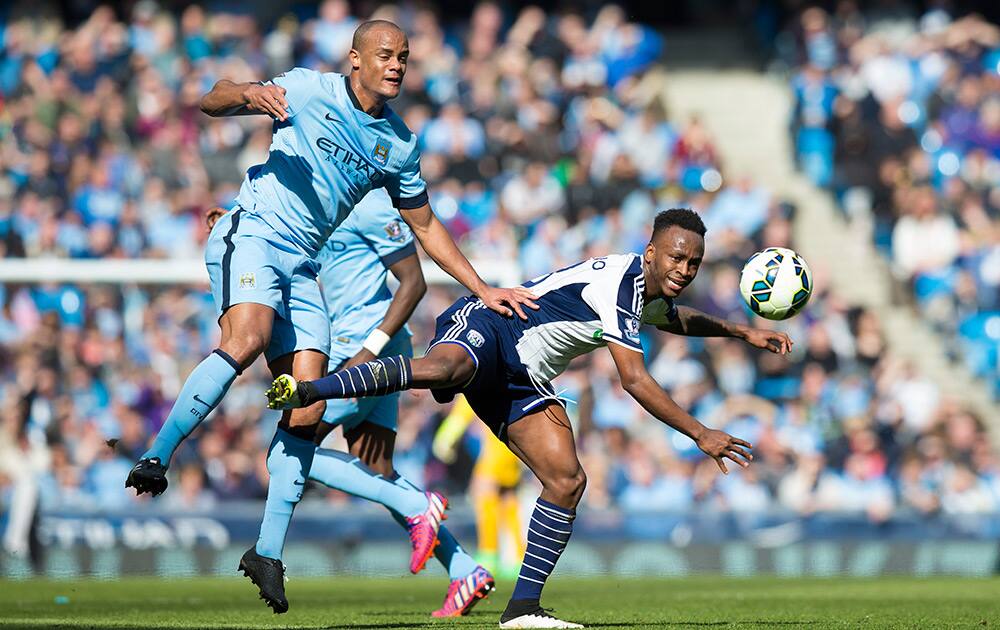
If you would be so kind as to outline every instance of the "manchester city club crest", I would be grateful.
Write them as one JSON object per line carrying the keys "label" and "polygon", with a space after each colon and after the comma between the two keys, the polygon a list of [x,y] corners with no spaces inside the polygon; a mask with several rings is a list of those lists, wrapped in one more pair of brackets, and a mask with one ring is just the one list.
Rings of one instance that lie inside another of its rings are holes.
{"label": "manchester city club crest", "polygon": [[372,157],[380,166],[387,166],[388,158],[391,146],[386,140],[378,139],[372,151]]}
{"label": "manchester city club crest", "polygon": [[402,242],[407,237],[399,220],[393,220],[384,226],[385,233],[388,239],[394,242]]}
{"label": "manchester city club crest", "polygon": [[252,289],[256,288],[255,274],[252,272],[247,272],[241,274],[239,278],[239,289]]}

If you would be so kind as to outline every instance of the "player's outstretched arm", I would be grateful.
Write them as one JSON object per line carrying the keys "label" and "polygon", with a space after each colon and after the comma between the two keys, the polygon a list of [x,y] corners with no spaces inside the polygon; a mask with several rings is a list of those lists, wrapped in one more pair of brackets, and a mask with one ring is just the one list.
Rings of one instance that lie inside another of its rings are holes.
{"label": "player's outstretched arm", "polygon": [[741,339],[756,347],[780,354],[786,354],[791,351],[793,343],[789,336],[782,332],[753,328],[711,316],[696,309],[684,306],[677,306],[677,317],[669,323],[656,325],[658,329],[680,335],[702,337],[732,337]]}
{"label": "player's outstretched arm", "polygon": [[459,248],[446,229],[433,212],[428,203],[413,209],[400,209],[400,214],[411,229],[426,253],[446,272],[467,288],[489,308],[507,317],[514,312],[522,319],[528,319],[523,310],[522,305],[535,309],[539,308],[533,301],[537,296],[523,287],[507,288],[494,288],[485,283]]}
{"label": "player's outstretched arm", "polygon": [[677,405],[649,374],[645,367],[641,353],[611,342],[608,346],[617,367],[623,388],[648,412],[662,422],[693,439],[700,449],[715,460],[723,473],[728,474],[725,459],[729,459],[742,467],[747,467],[752,459],[751,444],[724,432],[708,428]]}
{"label": "player's outstretched arm", "polygon": [[287,90],[275,84],[249,83],[237,83],[224,79],[215,84],[211,91],[204,95],[200,102],[200,110],[213,117],[241,115],[265,114],[282,122],[288,118],[288,105],[285,95]]}
{"label": "player's outstretched arm", "polygon": [[389,266],[389,270],[400,283],[381,322],[366,340],[361,350],[339,369],[344,369],[365,363],[377,358],[385,344],[399,331],[410,317],[426,292],[427,287],[417,254],[413,253]]}

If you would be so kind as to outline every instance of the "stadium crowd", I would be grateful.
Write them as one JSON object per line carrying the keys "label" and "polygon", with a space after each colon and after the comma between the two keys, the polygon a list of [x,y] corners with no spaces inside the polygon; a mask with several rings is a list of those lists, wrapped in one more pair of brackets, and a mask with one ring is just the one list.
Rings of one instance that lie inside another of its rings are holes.
{"label": "stadium crowd", "polygon": [[956,20],[940,7],[919,16],[901,4],[866,12],[856,2],[842,1],[831,15],[816,6],[803,11],[783,38],[782,55],[796,71],[797,106],[793,127],[801,166],[815,182],[834,188],[845,212],[858,226],[865,225],[922,313],[938,329],[954,339],[955,357],[993,385],[1000,401],[1000,89],[1000,28],[973,14]]}
{"label": "stadium crowd", "polygon": [[[797,211],[742,174],[726,174],[710,135],[697,119],[673,120],[659,99],[661,36],[609,5],[593,16],[547,14],[531,6],[511,15],[484,1],[466,23],[451,24],[432,12],[406,4],[376,13],[404,25],[412,50],[403,96],[393,106],[419,136],[433,206],[472,257],[518,260],[527,278],[595,254],[642,250],[656,209],[687,205],[701,212],[708,227],[708,258],[698,280],[681,301],[712,314],[749,322],[737,289],[739,267],[762,246],[793,246],[791,224]],[[329,0],[312,16],[285,15],[264,31],[247,15],[207,12],[194,4],[175,16],[144,0],[125,16],[103,7],[73,28],[36,11],[7,9],[0,36],[0,225],[4,256],[95,258],[201,257],[206,208],[230,204],[245,168],[264,158],[271,128],[263,118],[210,119],[198,113],[198,97],[219,78],[262,79],[297,65],[339,71],[358,19],[343,1]],[[702,420],[755,443],[753,466],[723,477],[690,441],[649,418],[620,388],[608,353],[598,352],[577,362],[556,384],[567,396],[589,482],[583,503],[595,508],[765,510],[862,512],[879,522],[898,510],[920,514],[989,512],[1000,506],[1000,460],[985,437],[981,421],[886,351],[877,313],[852,308],[825,290],[819,267],[816,293],[804,314],[779,325],[798,341],[790,358],[757,352],[734,340],[681,338],[650,329],[642,333],[651,372],[676,400]],[[44,507],[70,510],[127,508],[139,501],[123,488],[124,477],[162,421],[187,372],[215,346],[215,311],[203,286],[7,285],[0,292],[0,371],[1,377],[0,488],[8,499],[20,483],[38,482]],[[238,379],[219,410],[174,456],[172,488],[159,500],[177,509],[201,509],[226,500],[263,498],[266,475],[263,453],[277,418],[262,405],[268,374],[260,362]],[[408,479],[461,496],[476,438],[467,438],[465,461],[448,468],[431,456],[431,440],[444,412],[429,396],[407,393],[403,398],[396,464]],[[418,348],[429,340],[434,316],[455,298],[453,290],[433,286],[411,322]],[[989,214],[963,182],[958,209],[972,221]],[[957,299],[987,299],[989,287],[969,282]],[[343,502],[344,496],[314,489],[305,501]],[[920,155],[899,154],[897,172],[911,167]]]}

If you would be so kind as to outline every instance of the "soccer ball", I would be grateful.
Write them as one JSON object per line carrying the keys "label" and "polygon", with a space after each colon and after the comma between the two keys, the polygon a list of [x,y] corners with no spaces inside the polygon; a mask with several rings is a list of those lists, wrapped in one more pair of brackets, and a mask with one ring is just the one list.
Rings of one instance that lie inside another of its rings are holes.
{"label": "soccer ball", "polygon": [[804,259],[795,252],[787,248],[771,247],[753,255],[744,266],[741,275],[739,288],[743,298],[751,310],[762,317],[772,320],[784,320],[796,315],[808,302],[812,289],[812,279],[810,270]]}

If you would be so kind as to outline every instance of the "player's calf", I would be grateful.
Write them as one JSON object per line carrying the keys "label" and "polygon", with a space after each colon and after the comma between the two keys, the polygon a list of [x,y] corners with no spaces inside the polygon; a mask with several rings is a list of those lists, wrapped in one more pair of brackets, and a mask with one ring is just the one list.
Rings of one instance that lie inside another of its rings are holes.
{"label": "player's calf", "polygon": [[543,588],[571,537],[576,513],[575,509],[586,486],[586,477],[577,457],[571,424],[562,406],[550,405],[545,408],[527,416],[508,426],[508,440],[512,451],[529,466],[543,484],[543,491],[536,503],[529,521],[526,550],[515,587],[506,609],[501,617],[501,628],[575,628],[581,626],[554,618],[541,608],[540,601]]}
{"label": "player's calf", "polygon": [[235,379],[242,371],[240,363],[220,348],[215,350],[191,372],[153,443],[129,473],[124,486],[136,489],[137,496],[149,491],[155,496],[165,491],[168,484],[166,472],[173,454],[178,447],[218,405]]}
{"label": "player's calf", "polygon": [[[325,406],[322,404],[286,412],[279,424],[267,455],[267,468],[270,474],[267,496],[256,552],[265,557],[280,560],[287,531],[294,508],[301,499],[315,453],[314,436]],[[316,350],[301,350],[271,362],[272,373],[289,368],[307,378],[318,376],[324,372],[327,361],[326,354]]]}
{"label": "player's calf", "polygon": [[426,356],[413,360],[411,366],[413,383],[412,387],[422,389],[445,389],[462,386],[468,382],[475,373],[476,364],[463,347],[450,343],[440,343],[430,349]]}

